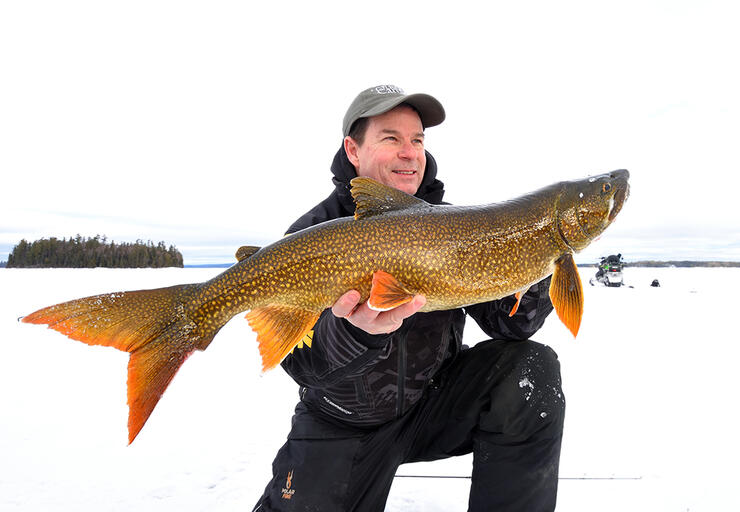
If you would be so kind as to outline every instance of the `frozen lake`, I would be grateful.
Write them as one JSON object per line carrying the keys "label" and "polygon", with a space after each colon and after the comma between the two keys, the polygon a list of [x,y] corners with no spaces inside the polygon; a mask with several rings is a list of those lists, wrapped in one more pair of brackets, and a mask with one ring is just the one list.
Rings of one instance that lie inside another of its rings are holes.
{"label": "frozen lake", "polygon": [[[205,352],[196,354],[182,367],[136,441],[127,447],[126,367],[128,355],[110,348],[90,347],[42,327],[18,323],[17,318],[53,303],[98,293],[154,287],[207,280],[223,269],[150,269],[144,270],[80,269],[0,269],[0,460],[0,511],[202,511],[249,511],[268,481],[273,456],[285,440],[298,388],[280,369],[261,376],[255,337],[241,314],[228,323]],[[568,401],[558,510],[568,511],[699,511],[740,510],[737,463],[740,458],[737,364],[740,359],[740,343],[736,323],[740,269],[625,269],[625,283],[634,287],[608,288],[587,285],[594,269],[584,268],[585,315],[576,341],[553,314],[534,339],[552,346],[561,358],[564,390]],[[464,511],[467,505],[468,479],[396,478],[387,510],[400,511]],[[445,461],[402,466],[399,475],[470,476],[470,456]],[[482,332],[469,323],[465,339],[469,345],[484,338]],[[657,277],[661,288],[648,286]]]}

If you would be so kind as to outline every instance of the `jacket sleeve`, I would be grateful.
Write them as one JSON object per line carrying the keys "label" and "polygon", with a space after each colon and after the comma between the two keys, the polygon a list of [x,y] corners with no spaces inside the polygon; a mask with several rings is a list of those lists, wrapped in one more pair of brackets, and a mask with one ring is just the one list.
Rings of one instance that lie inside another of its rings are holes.
{"label": "jacket sleeve", "polygon": [[327,309],[322,314],[314,327],[309,347],[305,342],[303,348],[297,348],[283,360],[282,365],[285,371],[302,386],[321,388],[342,380],[360,375],[367,367],[371,366],[381,359],[387,358],[390,350],[392,334],[371,335],[355,327],[342,318],[338,318],[332,314],[331,310]]}
{"label": "jacket sleeve", "polygon": [[516,302],[515,296],[510,296],[498,300],[466,307],[465,312],[472,317],[484,332],[493,339],[518,340],[528,339],[540,329],[553,308],[549,295],[550,276],[531,286],[522,298],[516,313],[512,316],[508,316]]}

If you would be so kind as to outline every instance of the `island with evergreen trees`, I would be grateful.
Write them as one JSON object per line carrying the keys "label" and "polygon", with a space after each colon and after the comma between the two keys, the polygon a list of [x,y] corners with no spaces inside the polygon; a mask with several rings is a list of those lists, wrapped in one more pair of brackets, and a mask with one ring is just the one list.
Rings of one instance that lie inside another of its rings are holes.
{"label": "island with evergreen trees", "polygon": [[117,243],[113,241],[108,242],[106,237],[98,235],[91,238],[86,238],[79,235],[68,239],[46,238],[30,242],[22,240],[13,248],[4,266],[8,268],[92,268],[97,267],[120,268],[146,268],[183,267],[183,256],[172,244],[168,247],[162,240],[155,245],[152,241],[145,242],[138,240],[134,243]]}

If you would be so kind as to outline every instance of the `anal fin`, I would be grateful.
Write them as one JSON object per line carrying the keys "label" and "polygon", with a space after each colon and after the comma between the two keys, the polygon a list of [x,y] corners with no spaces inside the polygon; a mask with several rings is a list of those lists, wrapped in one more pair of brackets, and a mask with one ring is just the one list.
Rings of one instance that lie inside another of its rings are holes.
{"label": "anal fin", "polygon": [[270,305],[251,310],[246,316],[250,326],[256,333],[263,365],[263,372],[272,369],[282,361],[314,326],[319,317],[318,313],[295,307],[282,305]]}
{"label": "anal fin", "polygon": [[583,312],[583,292],[580,277],[572,255],[568,253],[556,261],[549,293],[552,302],[558,316],[575,337],[579,330]]}
{"label": "anal fin", "polygon": [[386,272],[380,270],[373,273],[372,285],[369,298],[367,302],[369,308],[376,311],[387,311],[406,303],[410,302],[413,298],[415,294],[410,291],[392,275]]}

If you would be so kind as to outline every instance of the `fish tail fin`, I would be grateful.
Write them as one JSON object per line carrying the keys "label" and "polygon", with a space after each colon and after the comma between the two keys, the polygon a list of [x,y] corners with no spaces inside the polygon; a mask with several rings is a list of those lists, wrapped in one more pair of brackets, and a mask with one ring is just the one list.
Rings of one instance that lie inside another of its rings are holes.
{"label": "fish tail fin", "polygon": [[156,289],[104,294],[79,299],[44,308],[22,318],[23,323],[46,324],[51,328],[73,339],[92,345],[110,346],[129,353],[127,390],[129,410],[129,444],[135,439],[177,371],[194,350],[204,350],[226,321],[196,323],[187,316],[186,309],[192,311],[192,304],[197,301],[198,284],[189,284]]}

